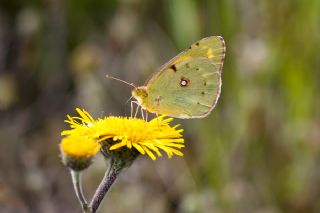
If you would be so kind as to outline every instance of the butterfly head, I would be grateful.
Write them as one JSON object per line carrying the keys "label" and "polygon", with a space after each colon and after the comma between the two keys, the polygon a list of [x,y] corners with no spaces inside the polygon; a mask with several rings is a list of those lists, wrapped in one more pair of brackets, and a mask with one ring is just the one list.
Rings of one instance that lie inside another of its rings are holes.
{"label": "butterfly head", "polygon": [[144,86],[139,86],[141,87],[137,87],[132,90],[132,96],[139,102],[140,106],[144,101],[148,95],[147,90],[148,89]]}

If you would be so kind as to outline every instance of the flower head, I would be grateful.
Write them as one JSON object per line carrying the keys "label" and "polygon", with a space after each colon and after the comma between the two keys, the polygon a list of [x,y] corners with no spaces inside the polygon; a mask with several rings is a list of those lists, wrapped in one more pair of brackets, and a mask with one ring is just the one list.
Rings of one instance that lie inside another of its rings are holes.
{"label": "flower head", "polygon": [[77,135],[72,135],[68,137],[67,137],[62,140],[60,145],[60,149],[62,156],[62,161],[65,165],[73,170],[80,171],[86,169],[91,163],[94,156],[100,149],[100,143],[98,143],[90,139],[85,137],[81,137]]}
{"label": "flower head", "polygon": [[81,117],[72,117],[68,115],[68,120],[65,121],[70,124],[71,129],[63,131],[62,135],[69,137],[82,137],[95,142],[101,142],[105,141],[108,143],[108,147],[111,152],[122,148],[133,149],[137,150],[140,154],[147,155],[154,160],[156,159],[156,155],[162,157],[161,150],[165,152],[170,159],[174,155],[183,156],[183,153],[179,149],[184,148],[184,140],[182,136],[183,129],[178,129],[179,125],[171,127],[169,124],[174,119],[161,116],[149,121],[147,121],[140,119],[128,117],[117,117],[111,116],[95,120],[86,110],[76,109],[80,116]]}

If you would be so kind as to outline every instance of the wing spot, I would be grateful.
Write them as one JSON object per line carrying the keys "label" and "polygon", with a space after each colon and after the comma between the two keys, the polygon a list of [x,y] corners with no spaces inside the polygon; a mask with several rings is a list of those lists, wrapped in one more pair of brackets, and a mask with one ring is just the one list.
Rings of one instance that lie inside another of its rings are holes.
{"label": "wing spot", "polygon": [[183,77],[181,77],[180,84],[181,87],[185,87],[189,85],[190,81],[190,79]]}
{"label": "wing spot", "polygon": [[169,67],[175,72],[177,71],[177,69],[175,65],[176,64],[174,64]]}
{"label": "wing spot", "polygon": [[197,71],[199,71],[201,69],[197,67],[196,70]]}
{"label": "wing spot", "polygon": [[205,80],[203,84],[205,87],[207,85],[207,81]]}
{"label": "wing spot", "polygon": [[214,57],[213,52],[213,51],[210,47],[207,51],[207,57],[210,59]]}
{"label": "wing spot", "polygon": [[200,45],[199,42],[196,42],[195,45],[198,46]]}
{"label": "wing spot", "polygon": [[205,95],[205,92],[203,91],[202,90],[201,95]]}

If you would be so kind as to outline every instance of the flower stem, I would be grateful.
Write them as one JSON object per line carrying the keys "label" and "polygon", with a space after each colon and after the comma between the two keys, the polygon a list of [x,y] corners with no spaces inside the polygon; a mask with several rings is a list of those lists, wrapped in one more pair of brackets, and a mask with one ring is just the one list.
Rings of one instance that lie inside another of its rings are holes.
{"label": "flower stem", "polygon": [[124,164],[116,160],[112,159],[111,159],[109,168],[106,172],[99,186],[94,195],[90,204],[90,205],[92,212],[93,213],[95,213],[97,210],[106,194],[109,190],[114,182],[118,176],[120,172],[124,167]]}
{"label": "flower stem", "polygon": [[72,181],[76,195],[82,207],[83,211],[83,212],[87,213],[91,212],[83,193],[82,186],[81,172],[72,170],[70,170],[71,176],[72,177]]}

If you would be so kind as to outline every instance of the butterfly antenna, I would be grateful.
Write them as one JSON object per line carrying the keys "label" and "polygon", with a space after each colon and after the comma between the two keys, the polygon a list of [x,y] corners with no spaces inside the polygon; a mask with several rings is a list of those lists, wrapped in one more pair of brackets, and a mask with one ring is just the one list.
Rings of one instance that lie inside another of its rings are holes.
{"label": "butterfly antenna", "polygon": [[128,85],[135,88],[138,87],[132,83],[129,83],[121,79],[108,75],[106,75],[106,79],[107,78],[119,81]]}

